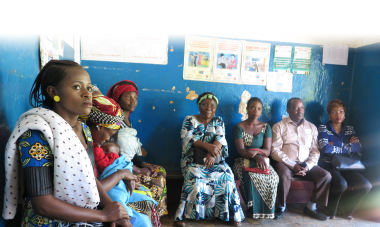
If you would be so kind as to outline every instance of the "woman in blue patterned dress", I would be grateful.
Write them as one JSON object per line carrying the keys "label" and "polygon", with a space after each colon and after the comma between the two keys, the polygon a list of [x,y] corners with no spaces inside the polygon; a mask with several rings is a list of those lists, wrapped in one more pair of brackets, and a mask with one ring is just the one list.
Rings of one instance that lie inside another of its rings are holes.
{"label": "woman in blue patterned dress", "polygon": [[[245,219],[240,203],[240,198],[235,183],[232,171],[224,159],[228,156],[228,148],[225,136],[225,130],[224,123],[221,117],[214,116],[219,103],[217,98],[213,93],[207,92],[199,96],[197,102],[199,108],[200,114],[187,116],[184,121],[181,129],[182,149],[182,154],[181,165],[184,181],[180,203],[175,215],[176,226],[185,226],[184,218],[199,220],[207,218],[208,219],[219,218],[225,221],[233,220],[235,226],[240,226]],[[201,148],[208,152],[203,165],[194,163],[193,157],[195,148]],[[222,160],[218,163],[215,163],[215,159],[219,154]]]}
{"label": "woman in blue patterned dress", "polygon": [[102,186],[95,177],[92,140],[87,126],[77,121],[79,115],[88,115],[92,107],[92,87],[89,75],[79,64],[66,60],[52,60],[44,66],[37,77],[31,90],[30,101],[31,105],[38,108],[34,108],[21,115],[9,139],[6,150],[6,182],[4,198],[3,217],[7,219],[12,219],[16,213],[18,194],[25,197],[19,199],[23,201],[23,209],[22,226],[42,227],[75,226],[103,226],[102,222],[113,222],[111,226],[115,226],[116,223],[122,226],[130,227],[129,216],[122,204],[112,201]]}

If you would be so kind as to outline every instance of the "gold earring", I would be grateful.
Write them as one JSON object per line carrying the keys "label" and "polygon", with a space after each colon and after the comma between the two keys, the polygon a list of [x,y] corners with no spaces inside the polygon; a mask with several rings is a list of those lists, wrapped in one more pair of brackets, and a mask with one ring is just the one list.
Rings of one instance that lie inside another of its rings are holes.
{"label": "gold earring", "polygon": [[60,101],[60,97],[56,95],[57,96],[53,96],[55,97],[53,98],[55,102],[59,102]]}

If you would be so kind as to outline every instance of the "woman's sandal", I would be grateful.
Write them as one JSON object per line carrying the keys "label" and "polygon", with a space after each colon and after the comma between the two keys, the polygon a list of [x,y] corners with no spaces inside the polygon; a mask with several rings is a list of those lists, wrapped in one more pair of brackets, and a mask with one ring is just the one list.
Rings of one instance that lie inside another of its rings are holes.
{"label": "woman's sandal", "polygon": [[242,226],[242,222],[234,222],[234,227],[237,227]]}
{"label": "woman's sandal", "polygon": [[176,221],[175,223],[177,227],[185,227],[186,226],[185,221]]}

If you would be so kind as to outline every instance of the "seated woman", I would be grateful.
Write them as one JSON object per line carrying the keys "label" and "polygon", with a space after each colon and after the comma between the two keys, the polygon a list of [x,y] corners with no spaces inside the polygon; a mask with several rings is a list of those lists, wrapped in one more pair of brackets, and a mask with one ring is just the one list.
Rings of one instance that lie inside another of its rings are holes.
{"label": "seated woman", "polygon": [[[177,226],[185,226],[184,218],[194,219],[198,220],[207,218],[212,219],[218,217],[225,221],[229,221],[232,216],[235,226],[240,226],[245,219],[240,204],[240,198],[235,183],[233,174],[225,159],[228,155],[228,151],[227,142],[225,136],[225,127],[222,118],[214,116],[219,103],[217,98],[212,92],[207,92],[202,94],[198,97],[197,104],[199,108],[200,114],[187,116],[184,121],[181,129],[182,147],[182,154],[181,165],[184,182],[180,203],[175,215],[175,219]],[[194,162],[194,154],[197,147],[206,151],[207,155],[203,160],[204,164],[198,164]],[[215,158],[221,156],[221,161],[215,164]]]}
{"label": "seated woman", "polygon": [[126,156],[112,153],[106,155],[100,145],[102,144],[117,132],[124,118],[123,112],[118,104],[114,100],[103,95],[98,91],[94,93],[93,102],[93,107],[91,113],[89,114],[87,123],[91,131],[93,142],[95,159],[96,165],[101,172],[99,177],[101,182],[111,198],[115,201],[123,203],[131,218],[131,222],[134,227],[139,227],[160,226],[160,222],[156,210],[157,202],[153,199],[151,194],[148,189],[135,190],[138,178],[132,174],[132,162],[127,160]]}
{"label": "seated woman", "polygon": [[[334,99],[328,104],[327,109],[330,121],[323,125],[319,126],[318,144],[321,155],[318,164],[323,168],[331,173],[332,178],[330,187],[330,191],[327,209],[327,213],[333,220],[338,211],[342,216],[350,220],[352,219],[352,215],[360,202],[372,187],[371,183],[361,174],[356,171],[337,171],[331,163],[331,157],[337,154],[361,152],[361,145],[358,138],[356,136],[352,126],[349,126],[344,123],[346,107],[344,103],[338,99]],[[347,187],[352,187],[354,190],[347,190],[346,192]]]}
{"label": "seated woman", "polygon": [[117,101],[124,113],[124,119],[120,126],[120,131],[111,138],[119,144],[122,153],[127,157],[127,160],[133,162],[133,173],[137,175],[142,185],[148,187],[152,193],[153,197],[158,203],[157,209],[159,217],[168,213],[167,208],[166,172],[164,168],[160,166],[146,163],[138,157],[142,155],[141,148],[142,144],[140,142],[138,137],[136,137],[137,133],[136,129],[133,128],[129,118],[131,113],[133,112],[137,105],[138,93],[138,89],[135,83],[131,81],[125,80],[113,85],[108,91],[107,96]]}
{"label": "seated woman", "polygon": [[[3,215],[4,219],[12,219],[16,212],[17,201],[23,200],[23,207],[22,226],[41,226],[45,227],[64,226],[103,226],[102,222],[115,222],[123,226],[131,227],[128,214],[122,204],[112,201],[101,184],[95,177],[94,170],[94,162],[91,136],[87,132],[87,126],[77,121],[79,115],[86,115],[90,113],[92,106],[92,87],[89,75],[79,64],[66,60],[51,60],[43,68],[38,75],[31,90],[29,99],[31,104],[34,108],[21,115],[8,142],[5,154],[8,157],[5,162],[6,184],[5,189]],[[26,198],[18,198],[20,194]],[[21,181],[19,194],[19,180]],[[19,162],[21,165],[19,174]]]}
{"label": "seated woman", "polygon": [[279,178],[276,172],[269,164],[269,158],[272,141],[272,131],[270,125],[259,121],[258,119],[261,115],[263,106],[261,100],[256,97],[249,99],[247,106],[248,119],[235,125],[233,132],[233,136],[236,148],[239,154],[243,158],[237,158],[234,165],[234,173],[236,174],[236,178],[240,180],[240,191],[243,198],[248,207],[253,213],[253,218],[268,218],[273,219],[275,207],[277,188]]}

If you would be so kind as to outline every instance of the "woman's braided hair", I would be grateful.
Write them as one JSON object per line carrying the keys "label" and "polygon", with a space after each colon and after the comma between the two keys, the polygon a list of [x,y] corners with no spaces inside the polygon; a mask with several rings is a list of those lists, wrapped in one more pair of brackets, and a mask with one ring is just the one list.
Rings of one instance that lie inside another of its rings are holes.
{"label": "woman's braided hair", "polygon": [[53,106],[54,100],[48,95],[47,90],[47,86],[55,86],[59,84],[66,75],[66,68],[75,67],[81,67],[78,63],[68,60],[51,60],[44,66],[37,76],[33,84],[31,89],[29,98],[29,102],[32,107],[39,107],[45,105],[50,108]]}

